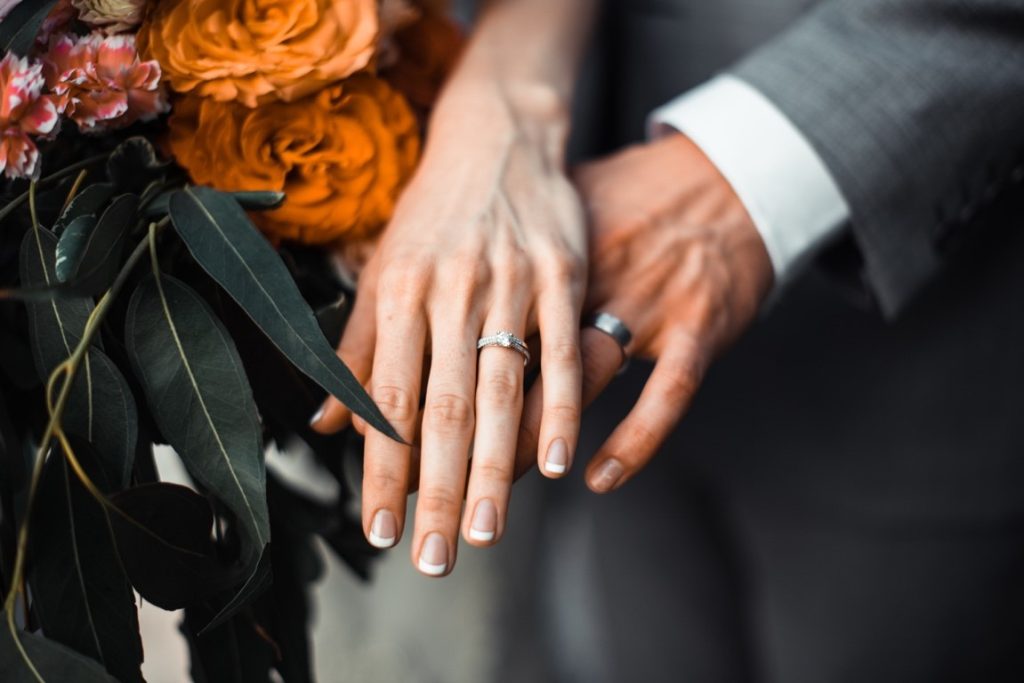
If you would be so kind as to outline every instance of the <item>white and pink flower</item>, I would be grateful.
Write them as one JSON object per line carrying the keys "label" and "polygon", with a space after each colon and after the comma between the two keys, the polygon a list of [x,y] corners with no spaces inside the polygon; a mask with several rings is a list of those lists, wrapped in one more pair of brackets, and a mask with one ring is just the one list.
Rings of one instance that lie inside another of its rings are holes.
{"label": "white and pink flower", "polygon": [[161,70],[157,61],[140,61],[133,36],[127,34],[110,36],[95,32],[77,40],[67,35],[54,37],[43,59],[47,85],[65,107],[67,115],[85,132],[95,133],[129,125],[140,120],[149,120],[169,110],[169,102],[161,82]]}
{"label": "white and pink flower", "polygon": [[8,54],[0,62],[0,169],[9,178],[37,177],[39,170],[39,151],[32,136],[48,136],[56,132],[61,110],[59,100],[42,93],[45,84],[41,64]]}

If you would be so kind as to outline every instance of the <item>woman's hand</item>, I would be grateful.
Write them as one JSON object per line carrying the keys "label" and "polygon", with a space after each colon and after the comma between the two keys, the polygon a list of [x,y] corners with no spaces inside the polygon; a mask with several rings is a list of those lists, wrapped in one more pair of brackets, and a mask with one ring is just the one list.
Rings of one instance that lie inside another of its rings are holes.
{"label": "woman's hand", "polygon": [[[464,495],[467,513],[461,532],[471,545],[496,543],[504,530],[523,401],[524,360],[515,350],[498,347],[476,349],[477,339],[507,329],[524,340],[538,331],[544,350],[536,349],[545,378],[542,417],[536,443],[551,477],[565,473],[576,445],[581,407],[581,369],[578,336],[585,282],[585,234],[580,203],[561,165],[567,128],[563,98],[541,87],[507,87],[488,79],[453,87],[438,108],[423,162],[396,209],[396,214],[361,278],[357,300],[339,349],[340,356],[366,386],[388,420],[408,442],[420,441],[419,494],[412,550],[414,563],[425,575],[446,575],[454,564]],[[378,548],[394,545],[402,535],[412,467],[412,448],[370,429],[366,439],[362,509],[366,535]],[[337,430],[349,419],[346,409],[333,399],[313,426],[323,432]],[[426,389],[420,426],[420,397]]]}

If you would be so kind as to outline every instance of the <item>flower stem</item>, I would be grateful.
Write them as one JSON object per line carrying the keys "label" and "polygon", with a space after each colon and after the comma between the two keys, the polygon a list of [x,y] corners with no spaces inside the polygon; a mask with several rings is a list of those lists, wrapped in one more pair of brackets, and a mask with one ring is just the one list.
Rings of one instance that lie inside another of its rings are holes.
{"label": "flower stem", "polygon": [[[33,182],[34,186],[44,187],[91,166],[106,159],[110,156],[109,152],[92,156],[70,165],[38,181]],[[29,199],[31,188],[30,191],[23,193],[12,200],[4,207],[0,211],[0,223],[9,215]]]}

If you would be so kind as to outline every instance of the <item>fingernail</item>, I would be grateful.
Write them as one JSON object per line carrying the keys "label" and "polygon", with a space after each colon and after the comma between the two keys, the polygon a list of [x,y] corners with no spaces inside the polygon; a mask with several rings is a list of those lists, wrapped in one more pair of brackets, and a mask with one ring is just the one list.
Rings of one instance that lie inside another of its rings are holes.
{"label": "fingernail", "polygon": [[309,425],[312,426],[319,422],[323,416],[326,409],[326,405],[322,405],[312,417],[309,422]]}
{"label": "fingernail", "polygon": [[431,532],[424,540],[417,566],[422,573],[432,576],[439,576],[444,574],[448,565],[448,550],[446,541],[440,533]]}
{"label": "fingernail", "polygon": [[568,447],[563,439],[557,439],[550,445],[546,455],[545,466],[545,470],[550,473],[557,474],[565,473],[568,467],[569,457]]}
{"label": "fingernail", "polygon": [[374,546],[378,548],[385,549],[394,546],[397,538],[397,524],[395,516],[390,511],[382,509],[376,512],[373,519],[368,537],[369,542]]}
{"label": "fingernail", "polygon": [[484,542],[489,542],[495,539],[497,523],[497,512],[495,504],[489,499],[483,499],[477,503],[469,532],[469,537],[473,540]]}
{"label": "fingernail", "polygon": [[592,488],[597,491],[603,493],[612,490],[623,476],[624,470],[621,464],[616,459],[607,459],[597,470],[590,480]]}

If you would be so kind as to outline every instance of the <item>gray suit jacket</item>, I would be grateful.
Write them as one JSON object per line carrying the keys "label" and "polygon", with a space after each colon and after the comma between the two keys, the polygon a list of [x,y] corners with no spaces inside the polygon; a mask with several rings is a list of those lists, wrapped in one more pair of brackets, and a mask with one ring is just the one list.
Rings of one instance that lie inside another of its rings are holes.
{"label": "gray suit jacket", "polygon": [[[657,466],[732,473],[738,486],[784,500],[789,495],[861,515],[956,522],[1018,518],[1024,511],[1024,202],[1024,3],[1017,0],[617,0],[612,0],[580,96],[577,153],[600,153],[642,138],[647,112],[719,72],[729,69],[761,90],[804,132],[830,169],[852,209],[848,237],[819,257],[817,266],[794,283],[776,305],[712,371],[694,407]],[[586,443],[593,444],[622,411],[643,380],[639,367],[602,402],[588,421]],[[867,291],[876,309],[858,296]]]}
{"label": "gray suit jacket", "polygon": [[733,68],[735,73],[757,87],[780,107],[811,141],[836,179],[852,210],[852,226],[873,291],[887,314],[899,311],[953,256],[958,233],[969,230],[1004,193],[1017,190],[1024,175],[1024,2],[1017,0],[836,0],[821,3],[783,34]]}

